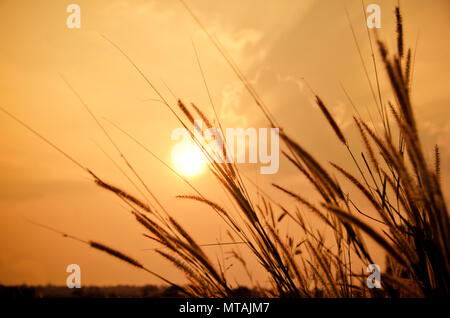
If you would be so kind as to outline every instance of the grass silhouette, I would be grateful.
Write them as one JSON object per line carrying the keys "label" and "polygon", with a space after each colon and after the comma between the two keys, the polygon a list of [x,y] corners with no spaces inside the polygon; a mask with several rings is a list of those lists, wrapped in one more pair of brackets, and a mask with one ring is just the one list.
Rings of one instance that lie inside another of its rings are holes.
{"label": "grass silhouette", "polygon": [[[257,201],[251,197],[243,181],[245,177],[235,163],[216,163],[202,140],[190,128],[198,115],[207,123],[214,122],[195,105],[188,106],[179,99],[178,106],[185,118],[180,117],[132,60],[117,45],[110,41],[130,62],[177,118],[210,161],[208,168],[232,199],[237,213],[228,210],[205,196],[185,178],[178,174],[194,191],[195,195],[180,195],[179,199],[197,201],[210,207],[225,222],[230,239],[236,244],[244,244],[263,267],[272,284],[270,288],[254,286],[262,297],[376,297],[425,297],[448,296],[450,292],[450,264],[449,259],[450,221],[440,179],[440,160],[439,147],[435,147],[434,163],[427,162],[419,135],[410,92],[412,67],[411,48],[405,51],[402,18],[399,8],[395,11],[397,30],[397,49],[391,54],[385,44],[376,38],[376,43],[395,101],[386,101],[381,95],[376,71],[378,98],[377,104],[381,130],[363,120],[359,114],[353,119],[365,149],[359,159],[351,149],[349,141],[321,98],[315,94],[316,102],[339,142],[349,151],[349,158],[360,174],[354,175],[335,163],[325,166],[291,136],[285,133],[251,85],[220,44],[205,28],[190,9],[186,7],[206,33],[244,85],[272,128],[279,128],[280,136],[287,149],[283,154],[308,182],[321,199],[314,202],[277,183],[272,185],[288,197],[294,198],[303,209],[290,210],[281,202],[274,201],[261,190]],[[145,236],[159,244],[156,252],[184,273],[189,283],[180,287],[125,254],[101,243],[80,240],[92,247],[148,272],[192,297],[232,297],[234,292],[223,265],[212,262],[205,251],[170,213],[152,192],[77,93],[81,102],[86,108],[156,204],[144,202],[126,191],[106,182],[37,132],[4,109],[1,110],[23,125],[92,176],[97,185],[119,197],[146,231]],[[373,257],[365,242],[370,237],[385,251],[387,270],[382,273],[382,291],[367,288],[363,264],[373,264]],[[314,213],[332,232],[331,244],[325,244],[326,237],[305,221],[305,213]],[[338,173],[368,202],[353,198],[333,176],[334,171]],[[295,236],[302,238],[297,242],[292,235],[281,236],[280,223],[288,218],[296,225]],[[242,264],[250,276],[246,261],[237,250],[233,250],[233,257]]]}

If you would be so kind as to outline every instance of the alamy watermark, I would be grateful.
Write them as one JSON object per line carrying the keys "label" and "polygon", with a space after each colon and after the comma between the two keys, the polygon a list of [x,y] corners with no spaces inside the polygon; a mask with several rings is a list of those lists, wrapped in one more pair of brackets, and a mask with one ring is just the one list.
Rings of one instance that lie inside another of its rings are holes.
{"label": "alamy watermark", "polygon": [[66,281],[66,284],[68,288],[81,288],[81,269],[79,265],[77,264],[71,264],[67,266],[66,271],[68,273],[72,273],[67,277]]}
{"label": "alamy watermark", "polygon": [[381,9],[379,5],[375,4],[371,4],[367,6],[366,12],[369,13],[366,20],[367,26],[370,29],[377,28],[381,28]]}
{"label": "alamy watermark", "polygon": [[[66,12],[71,14],[66,18],[66,24],[69,29],[81,28],[81,7],[77,4],[69,4],[66,9]],[[366,11],[369,15],[367,16],[366,23],[369,29],[377,28],[381,28],[381,7],[377,4],[369,4],[366,9]]]}
{"label": "alamy watermark", "polygon": [[71,4],[67,6],[66,11],[66,12],[71,13],[67,18],[66,20],[66,24],[69,29],[77,28],[81,28],[81,9],[79,5],[77,4]]}
{"label": "alamy watermark", "polygon": [[[260,165],[260,174],[274,174],[278,172],[279,166],[279,128],[249,128],[245,129],[241,128],[226,128],[224,137],[221,130],[215,127],[208,128],[203,131],[203,120],[194,120],[194,140],[201,143],[202,147],[207,151],[209,161],[213,161],[217,163],[250,163],[255,164],[259,161]],[[180,127],[173,130],[171,136],[171,140],[180,140],[179,143],[192,142],[192,134],[185,128]]]}
{"label": "alamy watermark", "polygon": [[366,281],[367,285],[367,287],[371,289],[376,288],[381,288],[381,273],[380,266],[376,264],[369,264],[367,267],[366,272],[371,273],[368,277]]}

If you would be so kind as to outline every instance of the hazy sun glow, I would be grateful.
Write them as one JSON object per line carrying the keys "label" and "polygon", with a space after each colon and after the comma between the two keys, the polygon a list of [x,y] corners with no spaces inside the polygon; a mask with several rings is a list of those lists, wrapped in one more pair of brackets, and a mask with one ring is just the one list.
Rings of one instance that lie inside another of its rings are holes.
{"label": "hazy sun glow", "polygon": [[177,172],[185,176],[189,177],[197,175],[203,171],[206,165],[206,160],[203,154],[199,148],[195,145],[190,142],[179,142],[172,148],[171,157],[174,164]]}

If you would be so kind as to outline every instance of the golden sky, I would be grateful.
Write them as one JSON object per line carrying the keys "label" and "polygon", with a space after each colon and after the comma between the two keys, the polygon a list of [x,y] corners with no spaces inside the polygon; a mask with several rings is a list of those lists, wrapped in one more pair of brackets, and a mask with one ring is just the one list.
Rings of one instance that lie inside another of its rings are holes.
{"label": "golden sky", "polygon": [[[199,204],[175,199],[177,194],[190,194],[191,190],[173,174],[105,121],[104,117],[116,123],[143,143],[163,160],[171,164],[171,150],[175,142],[170,139],[171,131],[180,125],[163,104],[153,100],[158,97],[127,61],[102,35],[117,43],[135,62],[171,103],[176,102],[168,88],[183,101],[196,103],[208,116],[212,113],[196,60],[193,42],[197,50],[212,97],[224,127],[267,127],[266,121],[228,65],[178,0],[60,0],[12,1],[0,0],[0,105],[27,123],[106,180],[133,192],[133,188],[101,149],[123,165],[113,147],[61,78],[60,73],[71,83],[98,117],[156,195],[201,244],[225,240],[225,226],[211,210]],[[366,65],[371,65],[370,50],[360,1],[308,0],[186,0],[188,4],[208,29],[215,35],[252,83],[282,127],[318,157],[344,164],[349,159],[313,101],[303,77],[325,101],[348,136],[357,136],[352,121],[353,111],[341,88],[341,83],[364,115],[366,105],[375,116],[375,107],[345,13],[346,3]],[[140,260],[153,270],[177,281],[184,281],[181,275],[153,252],[154,243],[142,237],[142,230],[118,198],[94,185],[89,176],[11,119],[0,113],[0,284],[65,284],[67,264],[80,264],[83,284],[136,284],[161,283],[152,277],[95,250],[28,223],[27,218],[83,238],[100,241],[124,251]],[[449,87],[450,53],[449,36],[450,2],[446,0],[402,0],[400,4],[403,12],[406,44],[414,48],[418,37],[415,60],[412,96],[424,146],[430,158],[434,144],[439,144],[442,151],[442,178],[447,199],[450,193],[446,186],[450,172],[450,94]],[[268,186],[273,181],[303,193],[310,191],[308,183],[297,175],[287,161],[281,160],[279,173],[262,177],[254,166],[246,165],[243,170],[267,191],[289,204],[294,204]],[[381,6],[381,27],[379,34],[393,50],[395,44],[393,11],[397,0],[370,1]],[[192,178],[192,182],[214,201],[227,205],[223,192],[210,174],[202,173]],[[81,9],[81,29],[70,29],[66,27],[67,5],[77,3]],[[381,77],[382,91],[389,97],[386,78]],[[245,277],[237,268],[234,274],[237,278]],[[359,140],[354,138],[354,149],[361,147]],[[256,276],[265,281],[255,264]],[[217,252],[213,247],[210,251],[213,258]],[[369,67],[369,75],[374,78],[373,70]]]}

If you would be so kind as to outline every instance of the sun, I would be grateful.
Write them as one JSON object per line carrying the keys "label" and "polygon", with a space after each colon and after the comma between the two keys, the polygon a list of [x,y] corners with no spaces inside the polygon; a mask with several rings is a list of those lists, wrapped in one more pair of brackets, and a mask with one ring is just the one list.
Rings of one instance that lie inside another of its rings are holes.
{"label": "sun", "polygon": [[179,173],[187,177],[192,177],[197,175],[204,171],[205,167],[207,163],[203,153],[197,146],[190,141],[184,141],[180,142],[173,146],[171,154],[171,158],[178,173]]}

